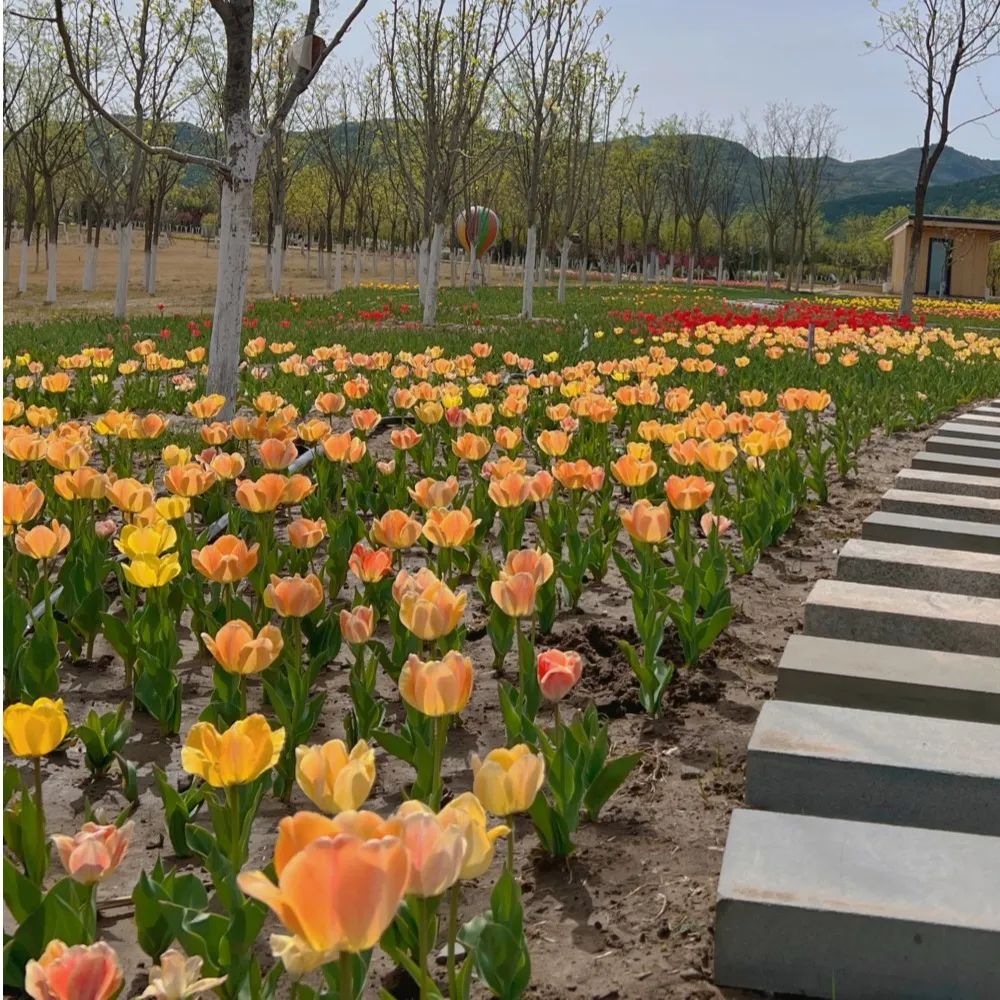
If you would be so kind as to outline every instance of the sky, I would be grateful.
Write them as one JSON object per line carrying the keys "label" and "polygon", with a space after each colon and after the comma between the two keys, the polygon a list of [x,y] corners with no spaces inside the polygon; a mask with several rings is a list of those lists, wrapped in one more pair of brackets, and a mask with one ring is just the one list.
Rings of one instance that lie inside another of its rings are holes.
{"label": "sky", "polygon": [[[675,114],[695,115],[704,112],[717,119],[732,117],[742,131],[741,114],[757,115],[768,102],[787,100],[800,105],[824,103],[834,108],[841,131],[837,152],[841,159],[853,160],[882,156],[919,144],[924,115],[921,104],[909,91],[903,57],[883,50],[867,51],[865,41],[876,42],[880,36],[876,14],[869,0],[602,0],[607,13],[604,28],[611,37],[611,59],[639,89],[636,105],[650,122]],[[1000,114],[983,125],[970,125],[957,132],[949,144],[969,154],[1000,160]],[[976,78],[970,74],[960,81],[953,108],[961,118],[980,113],[987,108]],[[370,34],[366,24],[356,26],[342,44],[341,57],[370,61]],[[985,67],[982,84],[995,103],[1000,97],[1000,58]],[[361,20],[371,22],[382,3],[371,0]],[[890,9],[901,0],[883,0]]]}

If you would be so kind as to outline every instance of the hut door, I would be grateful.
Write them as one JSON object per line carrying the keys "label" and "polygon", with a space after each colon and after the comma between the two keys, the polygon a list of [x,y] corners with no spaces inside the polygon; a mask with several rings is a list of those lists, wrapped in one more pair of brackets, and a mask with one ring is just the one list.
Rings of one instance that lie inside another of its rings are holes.
{"label": "hut door", "polygon": [[929,246],[927,284],[926,293],[931,296],[946,296],[950,294],[951,263],[952,251],[952,239],[931,238]]}

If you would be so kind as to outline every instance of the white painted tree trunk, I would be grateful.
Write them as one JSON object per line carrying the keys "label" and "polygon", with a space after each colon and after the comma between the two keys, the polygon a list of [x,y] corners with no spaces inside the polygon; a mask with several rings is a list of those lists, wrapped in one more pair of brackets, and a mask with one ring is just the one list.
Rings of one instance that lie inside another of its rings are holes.
{"label": "white painted tree trunk", "polygon": [[353,257],[353,283],[354,287],[360,287],[362,278],[362,251],[360,247],[355,245]]}
{"label": "white painted tree trunk", "polygon": [[343,258],[344,248],[342,243],[337,243],[334,273],[334,282],[333,287],[335,292],[341,291],[343,287]]}
{"label": "white painted tree trunk", "polygon": [[96,270],[97,264],[98,248],[92,244],[88,244],[85,250],[85,259],[82,286],[82,290],[88,292],[93,291],[96,286]]}
{"label": "white painted tree trunk", "polygon": [[389,278],[390,284],[396,284],[396,258],[394,252],[390,251],[389,256]]}
{"label": "white painted tree trunk", "polygon": [[128,282],[133,232],[133,226],[130,222],[123,227],[119,227],[119,262],[114,311],[114,317],[119,320],[125,320],[127,312]]}
{"label": "white painted tree trunk", "polygon": [[424,325],[431,325],[436,322],[436,316],[438,300],[441,254],[444,235],[444,222],[435,222],[433,228],[432,237],[430,243],[427,264],[427,271],[425,281],[425,289],[423,319]]}
{"label": "white painted tree trunk", "polygon": [[58,244],[53,241],[49,241],[47,245],[47,289],[45,301],[46,304],[54,304],[57,300],[57,254]]}
{"label": "white painted tree trunk", "polygon": [[231,419],[237,394],[242,322],[249,265],[253,193],[253,188],[263,141],[254,135],[246,118],[238,117],[227,122],[226,137],[229,149],[238,151],[231,166],[231,179],[223,180],[219,232],[219,251],[215,307],[209,357],[209,373],[207,393],[221,393],[227,401],[221,412],[221,420]]}
{"label": "white painted tree trunk", "polygon": [[527,230],[525,255],[524,259],[522,293],[522,305],[521,314],[522,318],[531,319],[533,315],[534,272],[537,241],[537,225],[530,225]]}
{"label": "white painted tree trunk", "polygon": [[317,252],[317,274],[319,278],[324,279],[327,277],[327,255],[321,248]]}
{"label": "white painted tree trunk", "polygon": [[560,254],[558,289],[558,302],[563,305],[566,300],[566,286],[567,272],[569,264],[570,240],[568,236],[564,236],[561,247]]}
{"label": "white painted tree trunk", "polygon": [[151,246],[148,263],[146,291],[150,295],[155,295],[156,291],[158,256],[158,241],[154,241]]}
{"label": "white painted tree trunk", "polygon": [[26,293],[28,285],[28,268],[30,247],[28,240],[22,240],[20,246],[21,251],[19,261],[18,293]]}
{"label": "white painted tree trunk", "polygon": [[476,273],[476,266],[477,260],[476,247],[474,244],[470,244],[468,271],[467,277],[468,288],[471,293],[474,289]]}
{"label": "white painted tree trunk", "polygon": [[283,225],[279,223],[274,226],[274,232],[271,259],[271,294],[276,297],[280,295],[281,289],[283,265]]}
{"label": "white painted tree trunk", "polygon": [[668,282],[673,280],[675,261],[673,250],[669,255],[667,264],[666,275]]}
{"label": "white painted tree trunk", "polygon": [[423,237],[418,244],[417,269],[418,297],[421,304],[425,303],[426,296],[427,274],[427,269],[430,239],[429,237]]}

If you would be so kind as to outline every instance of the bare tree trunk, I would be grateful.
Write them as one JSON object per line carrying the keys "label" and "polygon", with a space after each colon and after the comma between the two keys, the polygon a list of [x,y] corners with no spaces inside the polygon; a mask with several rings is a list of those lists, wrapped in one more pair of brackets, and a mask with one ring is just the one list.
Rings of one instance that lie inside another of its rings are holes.
{"label": "bare tree trunk", "polygon": [[360,245],[355,243],[353,247],[353,283],[354,287],[360,287],[362,278],[362,249]]}
{"label": "bare tree trunk", "polygon": [[564,304],[566,300],[566,284],[567,272],[569,264],[569,255],[571,243],[569,236],[565,235],[562,241],[560,253],[560,264],[557,299],[560,304]]}
{"label": "bare tree trunk", "polygon": [[118,261],[118,271],[114,312],[114,317],[119,320],[126,319],[129,271],[133,233],[133,224],[130,219],[127,223],[119,226]]}
{"label": "bare tree trunk", "polygon": [[272,295],[276,297],[280,296],[284,256],[283,243],[284,229],[282,220],[275,220],[270,260],[270,283]]}
{"label": "bare tree trunk", "polygon": [[50,234],[47,245],[47,290],[45,300],[45,304],[55,304],[57,300],[57,253],[58,245],[56,240]]}
{"label": "bare tree trunk", "polygon": [[344,247],[343,242],[338,242],[336,249],[333,287],[335,292],[341,291],[343,287],[343,259]]}

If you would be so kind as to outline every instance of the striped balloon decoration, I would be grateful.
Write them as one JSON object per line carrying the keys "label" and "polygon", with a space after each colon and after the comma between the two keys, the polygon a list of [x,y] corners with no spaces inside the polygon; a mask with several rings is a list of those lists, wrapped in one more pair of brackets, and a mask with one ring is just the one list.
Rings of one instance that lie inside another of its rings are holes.
{"label": "striped balloon decoration", "polygon": [[470,211],[471,215],[471,222],[467,222],[465,210],[459,214],[455,222],[455,235],[461,246],[468,252],[474,245],[477,258],[482,258],[498,239],[500,231],[500,219],[493,210],[480,206],[473,206]]}

